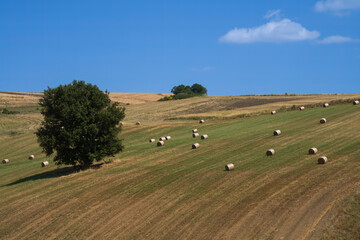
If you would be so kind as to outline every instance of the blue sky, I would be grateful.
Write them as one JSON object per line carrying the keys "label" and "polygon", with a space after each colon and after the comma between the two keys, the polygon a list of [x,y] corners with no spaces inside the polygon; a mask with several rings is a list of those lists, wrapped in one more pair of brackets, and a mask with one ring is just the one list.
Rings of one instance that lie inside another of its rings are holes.
{"label": "blue sky", "polygon": [[360,93],[360,0],[268,1],[183,0],[113,1],[44,1],[0,0],[0,91],[40,92],[47,88],[69,83],[76,79],[98,85],[102,91],[106,89],[112,92],[147,92],[160,93],[169,92],[174,85],[199,83],[207,87],[209,95],[277,94],[288,93]]}

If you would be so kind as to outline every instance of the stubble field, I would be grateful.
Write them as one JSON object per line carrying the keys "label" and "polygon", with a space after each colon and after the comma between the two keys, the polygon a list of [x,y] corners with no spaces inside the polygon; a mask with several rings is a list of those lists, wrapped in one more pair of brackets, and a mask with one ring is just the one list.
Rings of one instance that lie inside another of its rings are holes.
{"label": "stubble field", "polygon": [[[360,107],[346,102],[326,108],[314,107],[322,102],[356,98],[360,95],[308,95],[304,96],[269,96],[213,97],[197,98],[171,102],[150,102],[126,105],[127,113],[121,136],[124,140],[125,149],[107,164],[101,163],[89,170],[76,172],[70,167],[57,167],[51,161],[49,167],[41,168],[41,161],[52,159],[43,156],[33,133],[41,120],[39,110],[35,105],[19,100],[15,106],[8,101],[8,108],[19,110],[18,114],[0,115],[0,159],[8,158],[10,163],[0,165],[0,239],[359,239],[360,235],[360,133]],[[149,138],[157,138],[169,135],[173,138],[160,147],[148,142]],[[209,139],[203,140],[192,137],[192,128],[197,128],[201,134],[209,134]],[[315,106],[303,111],[284,111],[293,105]],[[323,165],[317,164],[317,157],[327,155],[329,162]],[[223,171],[226,163],[235,163],[235,171]],[[307,150],[316,146],[320,152],[316,155],[309,155]],[[276,115],[263,114],[273,109],[285,109]],[[274,156],[266,156],[265,151],[273,147],[276,152]],[[282,133],[279,137],[272,134],[275,129],[281,129]],[[191,145],[196,142],[200,143],[200,149],[191,149]],[[325,125],[318,122],[323,116],[329,121]],[[205,124],[199,124],[197,118],[205,117]],[[37,156],[33,161],[26,158],[31,154]],[[140,126],[135,126],[135,121],[142,121]]]}

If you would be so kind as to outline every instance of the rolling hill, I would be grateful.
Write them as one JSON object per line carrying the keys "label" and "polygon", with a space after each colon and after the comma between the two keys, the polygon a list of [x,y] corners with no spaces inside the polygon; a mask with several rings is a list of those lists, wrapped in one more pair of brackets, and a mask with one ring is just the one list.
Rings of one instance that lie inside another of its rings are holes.
{"label": "rolling hill", "polygon": [[[118,155],[85,171],[76,172],[72,167],[57,167],[51,161],[49,167],[41,168],[41,161],[52,159],[43,156],[33,133],[41,120],[41,116],[34,102],[16,99],[16,105],[8,101],[8,108],[18,110],[18,114],[0,114],[0,159],[8,158],[11,162],[0,166],[0,239],[359,239],[360,235],[360,121],[360,106],[351,104],[350,99],[359,98],[359,95],[299,95],[295,96],[264,96],[204,97],[168,102],[147,101],[143,103],[126,105],[127,115],[121,136],[124,140],[125,150]],[[160,147],[148,142],[149,138],[157,138],[169,135],[173,138]],[[198,128],[200,134],[209,134],[209,139],[203,140],[191,137],[193,128]],[[323,165],[317,164],[318,156],[327,155],[329,162]],[[235,169],[229,172],[223,169],[226,163],[234,163]],[[320,149],[316,155],[308,155],[308,149],[312,147]],[[274,148],[276,152],[274,156],[265,156],[268,148]],[[294,106],[307,105],[306,111],[298,111]],[[321,103],[333,101],[329,108],[322,108]],[[281,129],[282,135],[272,136],[275,129]],[[192,149],[191,145],[196,142],[200,143],[200,149]],[[281,110],[275,115],[270,115],[268,110]],[[320,124],[319,120],[324,117],[328,120],[326,124]],[[199,124],[198,118],[205,118],[205,124]],[[30,154],[35,154],[35,160],[27,160]],[[142,121],[140,126],[135,126],[134,121]]]}

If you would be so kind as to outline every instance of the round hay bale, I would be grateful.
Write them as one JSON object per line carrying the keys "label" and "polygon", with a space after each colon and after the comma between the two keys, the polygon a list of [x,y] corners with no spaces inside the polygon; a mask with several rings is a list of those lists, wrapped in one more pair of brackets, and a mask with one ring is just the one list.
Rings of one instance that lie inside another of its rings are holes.
{"label": "round hay bale", "polygon": [[149,141],[150,143],[155,142],[155,139],[149,139]]}
{"label": "round hay bale", "polygon": [[171,138],[171,136],[166,136],[166,138],[165,136],[166,140],[170,140]]}
{"label": "round hay bale", "polygon": [[328,160],[326,156],[321,156],[318,160],[318,164],[325,164]]}
{"label": "round hay bale", "polygon": [[275,150],[273,149],[268,149],[266,153],[267,156],[270,156],[275,154]]}
{"label": "round hay bale", "polygon": [[271,115],[277,114],[276,113],[276,111],[271,111]]}
{"label": "round hay bale", "polygon": [[198,122],[201,123],[201,124],[205,122],[203,119]]}
{"label": "round hay bale", "polygon": [[225,165],[225,170],[228,171],[234,170],[234,164],[232,163]]}
{"label": "round hay bale", "polygon": [[277,136],[281,134],[281,130],[275,130],[273,133],[274,136]]}
{"label": "round hay bale", "polygon": [[209,137],[207,136],[209,135],[205,134],[201,136],[201,139],[207,139]]}
{"label": "round hay bale", "polygon": [[29,155],[28,159],[31,160],[35,158],[35,156],[33,155]]}
{"label": "round hay bale", "polygon": [[193,129],[192,131],[193,133],[197,133],[198,131],[198,129]]}
{"label": "round hay bale", "polygon": [[192,145],[192,149],[196,149],[200,147],[200,144],[199,143],[195,143]]}
{"label": "round hay bale", "polygon": [[318,151],[318,149],[314,147],[312,148],[310,148],[308,152],[310,154],[316,154]]}
{"label": "round hay bale", "polygon": [[157,144],[157,146],[163,146],[164,145],[164,141],[159,141]]}
{"label": "round hay bale", "polygon": [[329,107],[329,103],[324,103],[323,106],[324,108]]}
{"label": "round hay bale", "polygon": [[137,123],[136,121],[136,125],[140,125],[140,124],[139,120]]}
{"label": "round hay bale", "polygon": [[358,105],[359,104],[359,100],[355,100],[353,103],[353,105]]}
{"label": "round hay bale", "polygon": [[328,121],[324,118],[321,118],[320,120],[320,124],[323,124],[327,122]]}
{"label": "round hay bale", "polygon": [[122,126],[125,124],[123,122],[119,122],[119,125]]}
{"label": "round hay bale", "polygon": [[305,107],[304,106],[300,106],[299,109],[300,111],[305,110]]}
{"label": "round hay bale", "polygon": [[195,138],[200,136],[199,133],[193,133],[192,137],[193,135],[193,138]]}
{"label": "round hay bale", "polygon": [[49,164],[49,162],[47,161],[45,161],[41,163],[42,167],[48,166]]}
{"label": "round hay bale", "polygon": [[160,136],[159,141],[165,141],[166,139],[166,137],[161,137]]}
{"label": "round hay bale", "polygon": [[3,159],[2,162],[4,164],[9,163],[9,159]]}

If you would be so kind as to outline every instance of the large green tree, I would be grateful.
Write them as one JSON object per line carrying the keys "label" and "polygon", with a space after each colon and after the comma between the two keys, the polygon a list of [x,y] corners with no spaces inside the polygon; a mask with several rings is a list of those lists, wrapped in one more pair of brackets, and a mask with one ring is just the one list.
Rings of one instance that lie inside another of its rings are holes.
{"label": "large green tree", "polygon": [[61,85],[55,88],[49,88],[44,91],[44,97],[39,101],[42,108],[41,113],[44,119],[36,133],[40,145],[48,157],[55,152],[54,162],[58,165],[64,164],[69,165],[80,165],[84,167],[88,167],[95,161],[99,161],[108,156],[113,156],[123,150],[122,141],[117,137],[121,130],[119,123],[125,116],[125,108],[118,107],[117,103],[111,103],[108,92],[103,92],[95,85],[87,84],[83,81],[75,81],[71,84],[65,85]]}

